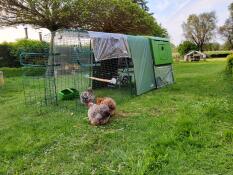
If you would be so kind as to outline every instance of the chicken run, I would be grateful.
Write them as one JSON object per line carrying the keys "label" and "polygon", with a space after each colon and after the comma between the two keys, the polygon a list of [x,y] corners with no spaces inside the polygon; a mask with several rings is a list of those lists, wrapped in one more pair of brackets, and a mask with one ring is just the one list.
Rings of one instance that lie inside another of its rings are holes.
{"label": "chicken run", "polygon": [[50,51],[46,51],[42,53],[38,53],[22,52],[20,56],[20,62],[24,69],[23,81],[25,100],[26,104],[36,104],[40,106],[56,105],[69,109],[73,109],[77,111],[81,111],[85,110],[84,103],[85,99],[82,93],[91,88],[94,92],[95,96],[99,98],[105,97],[109,97],[115,100],[118,104],[135,96],[145,93],[154,89],[161,88],[174,83],[171,47],[168,39],[148,36],[136,36],[120,34],[97,32],[77,30],[59,30],[43,38],[50,43]]}

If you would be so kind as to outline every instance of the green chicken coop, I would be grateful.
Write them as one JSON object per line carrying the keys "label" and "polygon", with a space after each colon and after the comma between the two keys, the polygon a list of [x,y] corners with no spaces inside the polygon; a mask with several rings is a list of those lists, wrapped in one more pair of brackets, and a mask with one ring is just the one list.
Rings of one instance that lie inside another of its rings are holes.
{"label": "green chicken coop", "polygon": [[[174,83],[174,77],[172,63],[172,54],[171,45],[168,39],[164,38],[145,36],[138,36],[110,33],[75,30],[59,30],[48,36],[44,37],[45,41],[52,41],[50,49],[52,53],[24,53],[21,58],[21,63],[25,68],[35,69],[42,67],[44,71],[38,76],[26,76],[30,83],[34,82],[33,87],[40,87],[40,90],[35,88],[35,92],[27,91],[33,88],[24,90],[29,104],[32,104],[31,100],[35,100],[39,99],[46,104],[59,104],[61,99],[64,99],[65,93],[68,89],[72,89],[76,92],[81,92],[90,87],[94,90],[97,96],[108,96],[120,100],[119,96],[123,97],[142,94],[155,89],[164,87]],[[71,99],[78,98],[79,95],[73,95]],[[27,84],[23,87],[30,87],[30,84]],[[35,94],[39,96],[34,98]],[[40,82],[40,84],[35,84]]]}

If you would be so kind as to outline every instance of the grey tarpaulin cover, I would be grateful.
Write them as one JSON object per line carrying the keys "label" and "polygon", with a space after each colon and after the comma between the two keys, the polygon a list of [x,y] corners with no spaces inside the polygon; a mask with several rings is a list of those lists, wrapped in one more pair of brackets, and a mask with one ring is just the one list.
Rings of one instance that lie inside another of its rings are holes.
{"label": "grey tarpaulin cover", "polygon": [[172,65],[169,65],[165,66],[161,66],[157,67],[157,66],[153,69],[155,69],[155,76],[156,80],[157,88],[161,88],[163,87],[174,83],[173,70]]}
{"label": "grey tarpaulin cover", "polygon": [[129,50],[128,42],[127,40],[127,36],[122,34],[105,33],[101,32],[94,32],[90,31],[87,33],[89,33],[91,40],[94,54],[96,62],[103,60],[111,59],[116,58],[122,58],[131,57]]}
{"label": "grey tarpaulin cover", "polygon": [[149,39],[145,37],[139,36],[128,36],[128,39],[130,50],[132,57],[134,65],[134,69],[135,77],[136,81],[137,95],[140,95],[153,89],[156,88],[155,81],[154,71],[153,66],[153,62],[151,49]]}

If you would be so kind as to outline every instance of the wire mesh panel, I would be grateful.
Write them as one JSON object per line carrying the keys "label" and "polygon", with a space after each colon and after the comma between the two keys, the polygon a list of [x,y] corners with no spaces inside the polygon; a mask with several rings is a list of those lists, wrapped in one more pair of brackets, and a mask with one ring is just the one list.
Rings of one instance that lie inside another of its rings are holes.
{"label": "wire mesh panel", "polygon": [[130,99],[135,93],[135,79],[133,62],[131,58],[112,58],[104,60],[100,60],[96,61],[93,51],[92,41],[88,33],[74,30],[60,30],[44,38],[47,42],[52,41],[50,50],[50,54],[46,53],[26,53],[22,54],[21,63],[24,66],[25,72],[23,80],[25,96],[25,100],[27,104],[53,105],[57,105],[62,108],[72,109],[81,112],[87,109],[80,101],[80,94],[84,91],[91,87],[94,91],[96,97],[111,97],[116,100],[117,103],[121,103],[126,99]]}
{"label": "wire mesh panel", "polygon": [[[96,61],[93,51],[92,41],[88,33],[76,31],[69,30],[67,31],[58,31],[54,40],[54,52],[58,53],[55,58],[55,65],[59,65],[55,69],[56,85],[58,93],[64,89],[69,88],[74,88],[80,93],[86,90],[90,87],[93,89],[96,97],[111,97],[120,102],[124,99],[129,99],[135,91],[135,81],[133,67],[133,63],[131,58],[114,58],[103,60]],[[81,109],[83,105],[76,99],[77,109]]]}
{"label": "wire mesh panel", "polygon": [[45,97],[46,89],[46,81],[45,76],[46,68],[46,64],[45,64],[48,58],[48,53],[21,53],[20,58],[21,65],[23,65],[23,85],[24,90],[25,102],[27,104],[35,104],[39,106],[44,106],[46,102],[46,95]]}
{"label": "wire mesh panel", "polygon": [[92,55],[90,43],[90,38],[84,33],[77,32],[71,31],[61,31],[56,33],[54,40],[53,51],[55,55],[54,58],[54,70],[53,68],[54,83],[57,99],[57,104],[62,107],[70,109],[78,109],[79,111],[83,109],[83,105],[80,104],[79,100],[79,96],[82,91],[86,90],[90,86],[91,81],[85,77],[91,76],[91,65]]}
{"label": "wire mesh panel", "polygon": [[154,68],[155,72],[155,76],[156,80],[157,88],[161,88],[168,85],[173,84],[174,82],[173,70],[172,65],[167,65],[165,66],[155,66]]}
{"label": "wire mesh panel", "polygon": [[132,97],[135,93],[135,79],[134,75],[132,59],[128,58],[117,58],[119,59],[104,60],[100,62],[100,66],[97,66],[93,68],[93,72],[92,87],[98,96],[102,97],[107,96],[114,98],[118,103],[124,102],[124,100],[132,98]]}
{"label": "wire mesh panel", "polygon": [[45,105],[45,79],[43,77],[39,76],[24,76],[23,79],[23,83],[25,99],[25,103],[29,105],[34,104],[41,106]]}

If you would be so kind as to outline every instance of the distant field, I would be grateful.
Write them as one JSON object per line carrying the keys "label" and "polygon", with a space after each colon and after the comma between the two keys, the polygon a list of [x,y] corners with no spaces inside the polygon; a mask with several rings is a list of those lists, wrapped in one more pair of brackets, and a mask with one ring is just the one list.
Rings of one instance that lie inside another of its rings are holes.
{"label": "distant field", "polygon": [[[108,125],[100,127],[93,127],[88,124],[86,110],[79,114],[73,113],[66,110],[62,111],[55,108],[45,108],[40,112],[33,106],[25,106],[23,96],[20,77],[6,78],[6,85],[0,91],[0,174],[81,174],[138,175],[176,175],[232,174],[233,170],[233,82],[232,78],[227,76],[223,73],[226,63],[223,59],[212,59],[193,63],[180,62],[174,64],[176,84],[166,88],[153,91],[118,104],[117,114]],[[118,96],[125,94],[114,94]]]}

